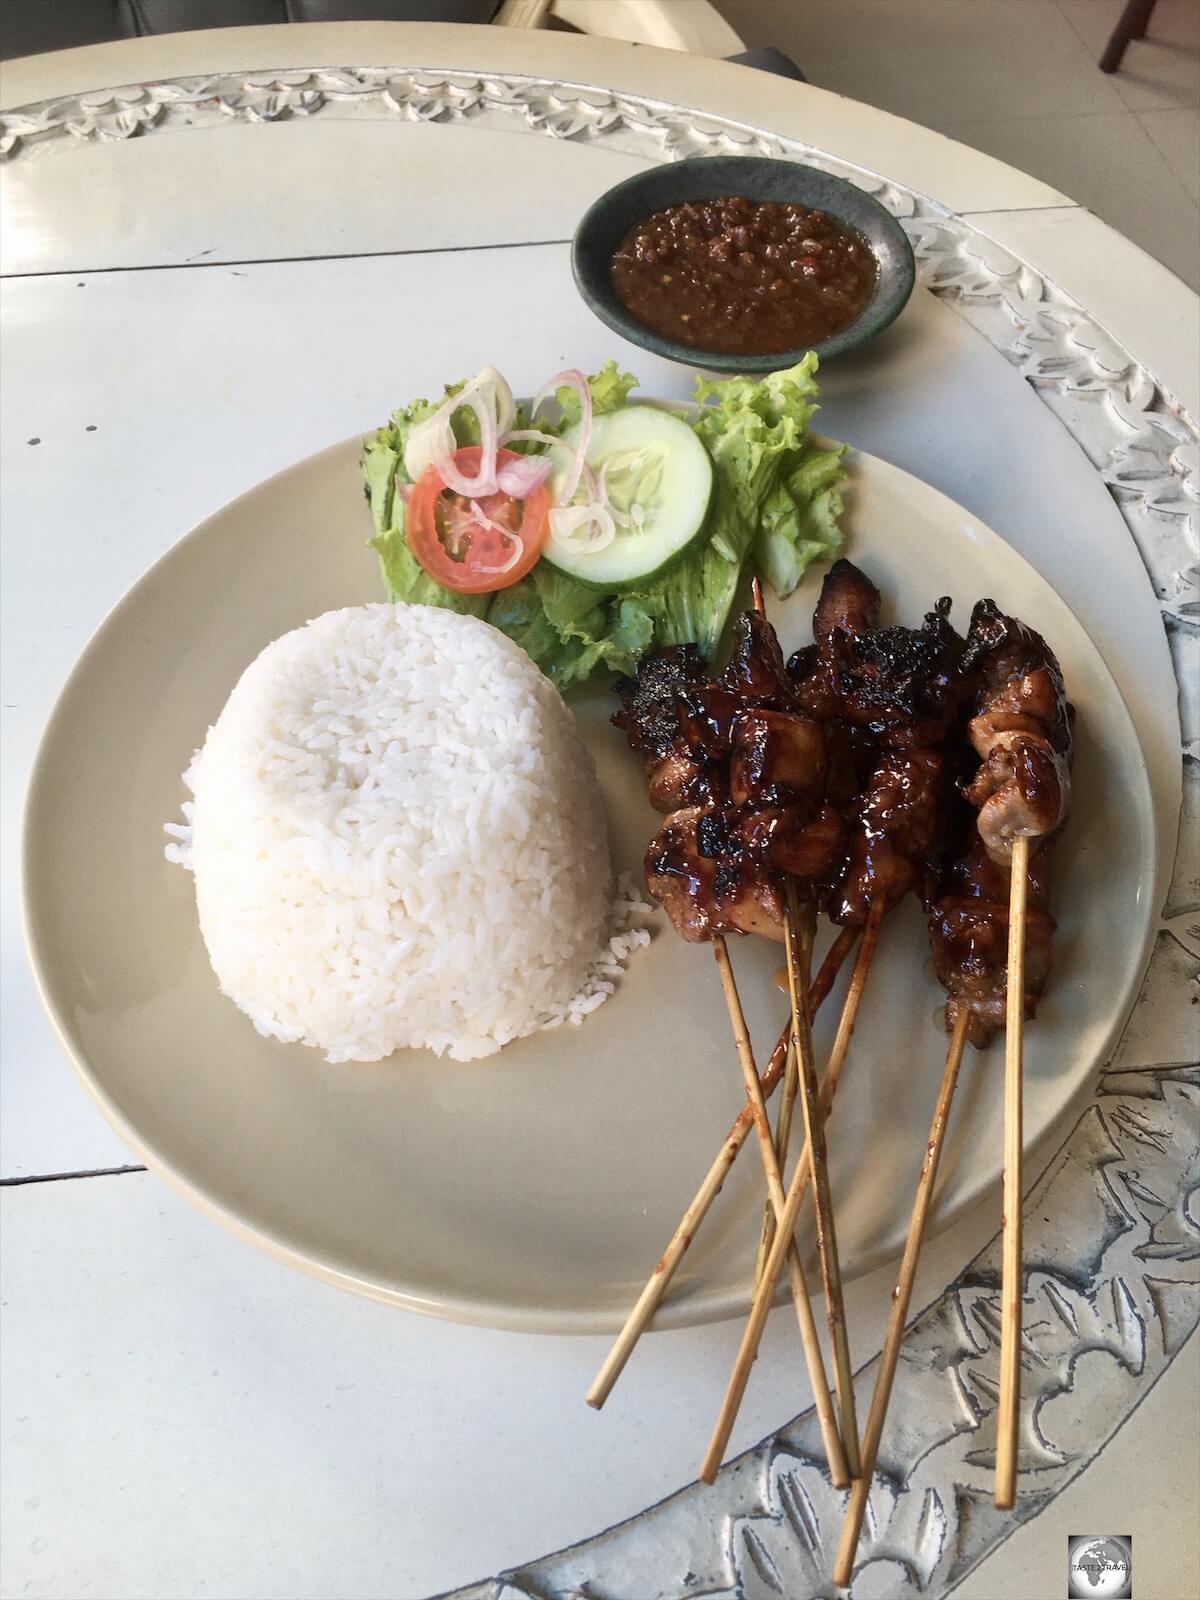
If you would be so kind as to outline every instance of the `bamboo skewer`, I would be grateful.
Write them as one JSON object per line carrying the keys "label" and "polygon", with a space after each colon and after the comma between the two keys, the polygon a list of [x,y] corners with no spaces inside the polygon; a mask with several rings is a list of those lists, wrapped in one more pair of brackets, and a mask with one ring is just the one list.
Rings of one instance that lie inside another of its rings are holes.
{"label": "bamboo skewer", "polygon": [[813,906],[807,906],[801,921],[794,884],[788,883],[785,925],[788,982],[791,1002],[793,1053],[797,1062],[801,1104],[811,1171],[816,1235],[833,1361],[840,1429],[850,1477],[857,1478],[859,1469],[858,1428],[829,1174],[823,1115],[820,1107],[812,1038],[806,1006],[806,988],[815,918]]}
{"label": "bamboo skewer", "polygon": [[[788,1187],[782,1219],[777,1219],[777,1231],[760,1280],[756,1288],[743,1338],[700,1473],[701,1481],[712,1482],[719,1470],[757,1352],[784,1260],[787,1239],[794,1233],[799,1212],[811,1181],[810,1149],[806,1144]],[[876,946],[880,923],[886,907],[883,899],[872,902],[843,1007],[833,1051],[821,1087],[821,1112],[828,1117],[836,1091]]]}
{"label": "bamboo skewer", "polygon": [[825,1076],[826,1083],[832,1076],[835,1084],[848,1050],[856,1024],[864,987],[876,946],[880,924],[886,909],[886,902],[881,896],[872,901],[863,929],[862,940],[834,1039]]}
{"label": "bamboo skewer", "polygon": [[809,1181],[808,1162],[802,1159],[793,1176],[787,1192],[782,1216],[777,1219],[777,1231],[760,1281],[756,1290],[749,1317],[724,1401],[699,1473],[701,1481],[712,1484],[719,1470],[745,1390],[778,1279]]}
{"label": "bamboo skewer", "polygon": [[[587,1403],[597,1409],[602,1407],[624,1368],[636,1344],[664,1297],[677,1269],[747,1139],[753,1123],[753,1109],[748,1101],[730,1128],[716,1158],[645,1285],[586,1396]],[[857,929],[843,929],[830,949],[810,990],[810,1004],[813,1014],[828,995],[857,936]],[[780,1036],[761,1079],[764,1100],[774,1092],[783,1073],[791,1026],[790,1021]]]}
{"label": "bamboo skewer", "polygon": [[[786,1029],[786,1044],[780,1101],[777,1113],[775,1136],[775,1148],[782,1178],[785,1173],[790,1142],[794,1106],[799,1083],[796,1057],[791,1035],[790,1020]],[[775,1233],[775,1217],[773,1208],[769,1201],[765,1204],[754,1277],[755,1284],[759,1281]]]}
{"label": "bamboo skewer", "polygon": [[[790,1023],[787,1032],[788,1042],[785,1056],[783,1086],[776,1121],[775,1148],[781,1176],[785,1173],[796,1097],[799,1085],[799,1068]],[[769,1198],[765,1204],[753,1283],[758,1284],[774,1236],[775,1226],[775,1210]],[[765,604],[761,579],[755,574],[751,583],[752,603],[759,615],[765,615]],[[785,930],[788,925],[795,934],[794,907],[789,898],[785,903]],[[804,975],[806,986],[811,974],[810,969]],[[790,994],[791,982],[789,977],[788,984]]]}
{"label": "bamboo skewer", "polygon": [[[845,961],[860,936],[857,928],[843,927],[828,950],[819,970],[809,989],[809,1011],[810,1021],[814,1019],[821,1006],[830,994]],[[790,1036],[790,1020],[782,1032],[768,1065],[775,1064],[777,1055],[785,1055]]]}
{"label": "bamboo skewer", "polygon": [[1029,838],[1019,836],[1013,840],[1011,875],[1006,1003],[1003,1216],[1001,1311],[1000,1388],[998,1407],[995,1479],[995,1505],[1007,1511],[1014,1506],[1020,1396],[1020,1364],[1022,1333],[1022,1204],[1024,962],[1029,852]]}
{"label": "bamboo skewer", "polygon": [[965,1007],[959,1016],[951,1038],[918,1185],[898,1279],[893,1293],[889,1320],[862,1444],[860,1474],[852,1487],[833,1570],[833,1582],[840,1587],[849,1587],[871,1487],[906,1323],[909,1304],[953,1098],[963,1056],[970,1013]]}
{"label": "bamboo skewer", "polygon": [[799,1329],[833,1486],[842,1487],[849,1481],[843,1442],[839,1434],[806,1281],[792,1237],[794,1220],[790,1228],[783,1223],[785,1200],[771,1131],[738,992],[724,938],[718,935],[712,943],[734,1034],[736,1048],[750,1102],[770,1199],[776,1214],[780,1258],[786,1258]]}

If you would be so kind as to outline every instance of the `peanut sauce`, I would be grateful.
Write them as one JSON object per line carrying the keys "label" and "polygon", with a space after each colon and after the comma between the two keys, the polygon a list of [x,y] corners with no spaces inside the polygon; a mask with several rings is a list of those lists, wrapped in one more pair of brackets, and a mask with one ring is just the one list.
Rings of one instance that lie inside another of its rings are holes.
{"label": "peanut sauce", "polygon": [[739,195],[669,206],[633,226],[614,254],[610,268],[614,289],[627,310],[652,331],[697,348],[735,356],[780,353],[817,345],[853,322],[871,299],[877,276],[876,261],[864,238],[826,213],[791,203],[753,202]]}

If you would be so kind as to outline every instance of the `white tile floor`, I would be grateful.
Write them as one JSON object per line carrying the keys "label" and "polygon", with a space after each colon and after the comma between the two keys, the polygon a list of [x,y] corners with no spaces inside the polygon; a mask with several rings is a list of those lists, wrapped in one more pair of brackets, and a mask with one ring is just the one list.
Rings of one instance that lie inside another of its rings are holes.
{"label": "white tile floor", "polygon": [[812,83],[897,113],[1012,163],[1060,189],[1126,234],[1196,288],[1200,288],[1200,0],[1158,0],[1146,40],[1130,44],[1120,73],[1103,76],[1096,64],[1124,0],[713,0],[748,45],[774,44],[795,59]]}

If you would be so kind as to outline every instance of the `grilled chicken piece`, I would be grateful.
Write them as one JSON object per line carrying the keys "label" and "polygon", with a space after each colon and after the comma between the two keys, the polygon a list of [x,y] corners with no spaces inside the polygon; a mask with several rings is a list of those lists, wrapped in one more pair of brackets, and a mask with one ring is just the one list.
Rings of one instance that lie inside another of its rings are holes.
{"label": "grilled chicken piece", "polygon": [[[989,906],[974,901],[958,904],[946,901],[937,905],[930,924],[936,974],[947,990],[946,1025],[951,1032],[963,1007],[971,1011],[967,1037],[974,1046],[984,1048],[994,1032],[1005,1028],[1007,999],[1008,904]],[[1024,1018],[1032,1019],[1049,974],[1055,921],[1045,909],[1027,910],[1024,969],[1025,995]]]}
{"label": "grilled chicken piece", "polygon": [[846,559],[838,559],[826,574],[813,620],[814,641],[818,652],[826,652],[836,629],[852,636],[877,629],[881,604],[880,592],[862,570]]}
{"label": "grilled chicken piece", "polygon": [[793,692],[774,629],[765,618],[752,611],[736,617],[733,627],[733,651],[726,669],[718,679],[681,685],[676,697],[678,727],[687,748],[709,760],[721,760],[729,754],[734,721],[749,707],[790,706]]}
{"label": "grilled chicken piece", "polygon": [[619,677],[613,687],[622,702],[622,709],[613,716],[612,723],[623,730],[631,747],[644,756],[657,760],[669,754],[678,739],[677,695],[683,687],[707,682],[705,663],[696,646],[688,644],[666,648],[647,655],[639,663],[635,677]]}
{"label": "grilled chicken piece", "polygon": [[[982,599],[973,610],[962,662],[964,671],[977,673],[982,685],[980,715],[997,718],[997,727],[1021,727],[1023,731],[1037,731],[1049,739],[1055,749],[1066,754],[1071,746],[1071,716],[1059,663],[1047,643],[1039,634],[1015,618],[1002,614],[991,599]],[[1031,722],[1008,723],[1006,717],[1029,718]]]}
{"label": "grilled chicken piece", "polygon": [[[967,1036],[976,1047],[984,1047],[993,1033],[1004,1028],[1006,1013],[1010,874],[1006,867],[991,858],[981,838],[975,836],[966,854],[946,873],[945,892],[933,907],[929,922],[936,975],[947,991],[946,1026],[951,1031],[963,1006],[972,1012]],[[1024,970],[1024,1015],[1032,1019],[1049,974],[1055,921],[1046,908],[1046,868],[1049,851],[1044,850],[1031,860],[1028,888]]]}
{"label": "grilled chicken piece", "polygon": [[850,828],[848,857],[842,882],[832,895],[828,913],[835,922],[856,925],[865,922],[873,900],[882,895],[890,908],[917,884],[935,848],[943,816],[945,793],[945,763],[938,749],[885,750],[857,806]]}
{"label": "grilled chicken piece", "polygon": [[[781,937],[783,881],[791,875],[823,894],[836,882],[833,916],[860,923],[880,894],[892,905],[928,871],[947,786],[942,753],[919,742],[922,727],[931,743],[944,735],[948,706],[959,709],[957,667],[963,644],[947,621],[948,602],[940,603],[921,631],[878,628],[880,594],[860,570],[844,560],[827,577],[814,624],[818,642],[806,657],[801,681],[785,666],[774,630],[762,615],[749,611],[735,620],[732,658],[719,679],[709,678],[693,652],[666,652],[643,663],[637,678],[618,685],[624,705],[615,720],[646,758],[652,804],[669,814],[646,855],[647,883],[683,937],[696,942],[730,930]],[[822,723],[800,709],[809,690],[830,720]]]}
{"label": "grilled chicken piece", "polygon": [[651,895],[663,906],[680,936],[690,942],[703,942],[726,932],[755,933],[782,941],[784,909],[781,884],[775,875],[747,857],[737,859],[715,853],[712,835],[714,824],[725,837],[727,828],[719,812],[691,806],[668,817],[652,841],[645,858],[645,877]]}
{"label": "grilled chicken piece", "polygon": [[960,669],[964,643],[948,621],[949,599],[940,600],[920,630],[878,627],[879,595],[874,586],[851,562],[838,561],[825,581],[814,617],[814,645],[793,655],[788,665],[800,708],[823,722],[837,717],[871,733],[879,740],[914,747],[942,741],[967,691]]}
{"label": "grilled chicken piece", "polygon": [[962,659],[962,671],[976,686],[975,710],[966,727],[968,745],[981,760],[972,778],[961,789],[965,800],[977,809],[970,845],[945,875],[943,892],[931,911],[930,932],[937,974],[947,991],[946,1025],[952,1029],[963,1008],[969,1009],[968,1038],[980,1047],[1005,1024],[1013,840],[1023,835],[1042,847],[1029,860],[1023,973],[1025,1017],[1032,1017],[1048,976],[1055,924],[1046,907],[1047,842],[1063,822],[1069,804],[1072,715],[1058,662],[1042,637],[1016,619],[1002,614],[992,600],[981,600],[974,609]]}
{"label": "grilled chicken piece", "polygon": [[682,938],[698,943],[727,932],[756,933],[777,940],[783,938],[783,874],[806,880],[825,880],[838,868],[844,848],[844,826],[833,807],[804,801],[788,807],[726,806],[687,807],[669,815],[652,842],[645,858],[646,879],[651,895],[663,905]]}
{"label": "grilled chicken piece", "polygon": [[1056,749],[1064,753],[1070,747],[1070,737],[1061,676],[1055,663],[1026,670],[1018,669],[1011,678],[1003,679],[989,695],[985,710],[971,720],[967,730],[972,744],[980,756],[986,755],[994,736],[1007,733],[1030,733],[1047,738]]}
{"label": "grilled chicken piece", "polygon": [[832,641],[828,672],[839,702],[841,717],[888,742],[916,746],[942,741],[963,697],[952,653],[943,637],[924,630],[893,627],[856,636],[836,635]]}
{"label": "grilled chicken piece", "polygon": [[967,800],[979,809],[978,832],[992,858],[999,863],[1011,862],[1014,839],[1020,836],[1042,840],[1054,832],[1064,819],[1071,782],[1065,758],[1051,747],[1047,740],[1037,735],[1005,733],[995,738],[973,781],[962,790]]}
{"label": "grilled chicken piece", "polygon": [[730,797],[735,805],[753,803],[774,805],[800,797],[823,798],[830,770],[822,730],[814,720],[794,713],[757,708],[740,712],[731,730]]}
{"label": "grilled chicken piece", "polygon": [[623,730],[631,747],[643,756],[646,766],[650,803],[666,814],[686,806],[713,802],[715,785],[719,780],[700,744],[694,754],[681,734],[679,702],[684,689],[702,689],[708,682],[702,657],[693,645],[666,648],[642,658],[634,678],[620,677],[614,685],[623,707],[611,720]]}
{"label": "grilled chicken piece", "polygon": [[670,813],[684,807],[709,803],[713,800],[711,773],[703,763],[684,751],[673,750],[659,760],[647,763],[648,794],[651,805],[661,813]]}
{"label": "grilled chicken piece", "polygon": [[733,724],[747,702],[718,682],[705,682],[681,688],[676,697],[676,711],[678,736],[685,749],[708,762],[722,760],[729,755]]}
{"label": "grilled chicken piece", "polygon": [[830,917],[854,924],[865,921],[872,901],[881,895],[889,907],[919,882],[926,894],[933,879],[949,786],[943,749],[948,731],[970,692],[960,670],[966,644],[949,622],[950,599],[940,599],[919,630],[879,627],[880,595],[873,583],[850,562],[837,562],[826,577],[814,618],[814,645],[792,657],[788,664],[799,706],[822,723],[829,759],[828,799],[845,813],[848,825],[847,859],[830,899]]}
{"label": "grilled chicken piece", "polygon": [[743,703],[788,705],[792,697],[792,688],[774,626],[760,612],[749,610],[740,614],[734,621],[732,652],[720,680],[721,685],[740,698]]}
{"label": "grilled chicken piece", "polygon": [[979,808],[978,832],[994,862],[1010,862],[1014,838],[1045,839],[1063,822],[1069,805],[1072,708],[1068,704],[1059,664],[1043,638],[1018,620],[1002,614],[991,600],[981,600],[974,609],[963,659],[965,668],[981,681],[976,712],[968,724],[968,738],[982,762],[972,782],[963,790],[968,801]]}
{"label": "grilled chicken piece", "polygon": [[838,871],[845,849],[845,826],[837,810],[832,805],[823,805],[809,821],[799,807],[755,809],[746,808],[737,824],[737,833],[752,857],[765,861],[771,868],[802,880],[821,883]]}

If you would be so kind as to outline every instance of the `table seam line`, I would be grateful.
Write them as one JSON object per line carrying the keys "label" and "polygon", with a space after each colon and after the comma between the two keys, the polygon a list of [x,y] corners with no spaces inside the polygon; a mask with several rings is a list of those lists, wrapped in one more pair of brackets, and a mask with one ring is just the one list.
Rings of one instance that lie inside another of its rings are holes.
{"label": "table seam line", "polygon": [[1082,203],[1069,200],[1063,203],[1023,206],[997,207],[984,207],[961,210],[954,214],[961,217],[1042,212],[1051,210],[1062,211],[1078,211],[1090,214],[1089,208]]}
{"label": "table seam line", "polygon": [[130,1164],[118,1166],[8,1177],[0,1178],[0,1188],[92,1178],[146,1172],[149,1168],[140,1164]]}
{"label": "table seam line", "polygon": [[93,267],[74,267],[14,272],[0,270],[0,277],[7,281],[144,271],[226,269],[244,266],[388,258],[547,247],[571,244],[571,237],[389,250],[318,253],[250,258],[225,258],[209,261],[192,258],[182,261],[152,262]]}
{"label": "table seam line", "polygon": [[[122,273],[247,267],[257,265],[277,265],[332,261],[380,259],[498,250],[553,247],[572,243],[571,237],[562,237],[388,250],[356,251],[242,258],[225,258],[209,261],[192,258],[181,261],[135,263],[95,267],[83,266],[12,272],[0,269],[0,281],[16,281],[69,277],[73,275],[94,276]],[[1064,203],[961,209],[952,214],[964,218],[975,216],[1027,214],[1049,211],[1076,211],[1091,214],[1082,203],[1068,200]]]}

